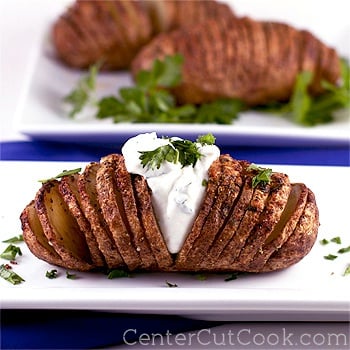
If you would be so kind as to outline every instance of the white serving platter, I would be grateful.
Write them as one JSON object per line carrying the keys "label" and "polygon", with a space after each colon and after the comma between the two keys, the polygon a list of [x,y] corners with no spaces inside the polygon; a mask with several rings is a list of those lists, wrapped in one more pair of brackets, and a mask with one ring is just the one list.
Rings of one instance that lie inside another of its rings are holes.
{"label": "white serving platter", "polygon": [[[282,271],[263,274],[240,275],[238,279],[227,282],[223,280],[229,275],[207,275],[206,280],[199,280],[198,276],[178,273],[138,273],[129,278],[108,279],[103,273],[87,273],[77,272],[75,280],[67,279],[65,270],[48,264],[38,259],[29,252],[24,242],[18,244],[23,255],[17,257],[18,264],[12,267],[26,281],[15,286],[0,278],[0,306],[4,309],[71,309],[104,310],[115,312],[175,314],[204,319],[216,320],[315,321],[349,321],[350,303],[350,275],[343,276],[344,270],[350,262],[350,253],[339,254],[338,258],[332,261],[323,258],[330,253],[336,253],[339,248],[350,245],[349,229],[350,167],[292,166],[272,165],[272,170],[286,172],[293,182],[303,182],[314,191],[320,212],[321,224],[317,241],[309,254],[299,263]],[[0,165],[1,180],[0,229],[0,241],[21,234],[19,215],[26,205],[35,195],[40,186],[38,179],[52,177],[63,170],[84,167],[86,163],[74,162],[30,162],[2,161]],[[330,243],[324,246],[319,243],[322,238],[330,239],[336,236],[342,237],[342,244]],[[45,278],[46,271],[57,269],[60,277],[54,279]],[[9,243],[0,242],[0,252],[4,250]],[[177,288],[169,288],[166,282],[177,284]],[[0,264],[9,262],[0,258]]]}
{"label": "white serving platter", "polygon": [[[313,145],[343,145],[349,143],[350,135],[349,113],[342,113],[332,123],[310,127],[299,126],[286,118],[252,112],[244,112],[231,125],[201,124],[146,124],[114,123],[110,120],[96,120],[90,111],[75,119],[69,118],[67,112],[63,107],[62,100],[76,84],[83,73],[63,66],[55,58],[48,35],[51,26],[56,17],[53,17],[42,34],[42,40],[36,43],[29,55],[27,74],[24,83],[14,122],[15,130],[32,138],[68,142],[82,142],[110,144],[122,143],[133,134],[155,131],[160,135],[176,135],[186,138],[192,138],[200,134],[211,132],[216,135],[218,144],[227,145],[296,145],[300,146]],[[327,44],[337,49],[342,56],[350,58],[350,47],[349,40],[350,30],[348,18],[349,3],[345,0],[335,0],[329,12],[328,2],[311,0],[307,2],[301,0],[278,2],[270,0],[265,1],[253,0],[245,1],[229,1],[238,15],[247,15],[253,18],[283,21],[301,29],[306,29],[311,31]],[[132,84],[130,76],[127,72],[101,73],[98,78],[98,97],[117,93],[119,87]]]}

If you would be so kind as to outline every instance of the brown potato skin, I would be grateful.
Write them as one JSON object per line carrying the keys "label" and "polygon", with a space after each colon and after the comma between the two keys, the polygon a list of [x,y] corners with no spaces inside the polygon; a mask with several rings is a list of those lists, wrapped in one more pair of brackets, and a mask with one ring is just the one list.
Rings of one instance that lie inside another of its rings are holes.
{"label": "brown potato skin", "polygon": [[62,266],[64,265],[62,258],[58,255],[54,249],[49,243],[43,231],[42,227],[35,209],[35,203],[33,199],[29,204],[25,207],[20,216],[22,230],[23,234],[23,238],[27,245],[29,249],[36,257],[49,263],[53,265],[57,265]]}
{"label": "brown potato skin", "polygon": [[209,18],[221,19],[229,14],[233,14],[231,8],[226,4],[211,0],[200,1],[196,0],[188,0],[184,1],[172,0],[163,1],[153,0],[76,0],[53,24],[51,32],[52,42],[58,59],[69,67],[85,69],[99,61],[102,65],[101,69],[108,70],[124,70],[129,68],[132,61],[141,48],[150,42],[159,32],[167,32],[180,27],[203,21]]}
{"label": "brown potato skin", "polygon": [[150,69],[155,59],[163,59],[168,55],[181,54],[184,58],[182,69],[182,83],[172,90],[179,104],[193,103],[200,104],[214,101],[218,99],[233,98],[241,100],[248,106],[256,106],[278,101],[284,102],[290,99],[294,88],[297,76],[300,72],[308,70],[312,73],[314,77],[309,87],[311,93],[317,95],[324,91],[321,84],[322,79],[334,84],[339,81],[341,73],[339,56],[333,48],[327,46],[308,31],[297,29],[284,23],[276,22],[257,21],[247,17],[227,16],[218,22],[212,19],[198,23],[190,27],[183,27],[168,33],[161,33],[138,52],[131,65],[131,71],[134,78],[140,70]]}
{"label": "brown potato skin", "polygon": [[56,252],[62,259],[65,267],[76,270],[87,271],[94,268],[85,238],[78,225],[75,219],[69,212],[68,207],[59,193],[58,188],[59,181],[51,180],[43,185],[36,194],[35,203],[35,209],[43,231],[49,244],[54,248]]}
{"label": "brown potato skin", "polygon": [[310,190],[308,190],[308,196],[305,208],[292,235],[288,239],[267,261],[265,265],[258,271],[253,272],[265,272],[283,269],[295,264],[308,254],[313,246],[317,237],[318,229],[320,224],[319,221],[319,213],[314,193]]}
{"label": "brown potato skin", "polygon": [[59,191],[63,197],[68,207],[72,214],[76,219],[79,226],[81,230],[85,236],[86,240],[91,256],[92,261],[94,265],[98,267],[102,267],[105,265],[105,261],[101,252],[99,249],[96,239],[92,231],[91,226],[89,222],[85,216],[81,208],[81,197],[79,193],[78,186],[78,180],[80,176],[79,173],[71,176],[66,176],[62,178],[59,184]]}
{"label": "brown potato skin", "polygon": [[[152,204],[152,193],[144,177],[127,173],[122,155],[112,154],[87,165],[82,174],[66,177],[60,180],[51,180],[41,186],[35,197],[24,209],[20,216],[24,239],[30,250],[35,256],[51,264],[82,271],[117,268],[133,271],[194,272],[247,272],[258,273],[284,269],[298,262],[309,253],[316,240],[319,226],[319,213],[314,193],[303,183],[292,184],[285,173],[272,172],[270,182],[253,187],[253,178],[258,170],[251,170],[250,162],[236,160],[226,153],[214,161],[208,171],[207,189],[197,216],[179,253],[170,255],[160,230]],[[103,262],[95,260],[91,244]]]}

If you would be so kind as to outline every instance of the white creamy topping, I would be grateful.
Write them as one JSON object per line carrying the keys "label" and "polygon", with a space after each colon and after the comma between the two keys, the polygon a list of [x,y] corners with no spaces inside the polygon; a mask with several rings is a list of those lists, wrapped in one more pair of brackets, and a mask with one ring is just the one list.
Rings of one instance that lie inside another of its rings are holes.
{"label": "white creamy topping", "polygon": [[180,162],[177,163],[163,162],[159,168],[152,169],[141,164],[140,157],[142,151],[151,151],[161,146],[169,144],[169,140],[160,138],[154,133],[149,133],[141,134],[128,140],[122,148],[122,152],[128,172],[144,176],[147,180],[148,184],[152,191],[152,203],[163,235],[168,248],[171,253],[177,253],[182,246],[185,239],[191,228],[204,196],[206,187],[203,184],[203,180],[208,180],[208,170],[213,161],[219,157],[220,151],[218,147],[214,145],[205,145],[197,144],[199,151],[202,155],[196,163],[194,167],[191,165],[183,167]]}

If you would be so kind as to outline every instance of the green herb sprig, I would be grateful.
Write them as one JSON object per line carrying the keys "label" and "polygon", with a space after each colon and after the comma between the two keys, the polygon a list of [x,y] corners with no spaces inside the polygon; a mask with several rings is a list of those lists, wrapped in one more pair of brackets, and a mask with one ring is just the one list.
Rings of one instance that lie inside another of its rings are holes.
{"label": "green herb sprig", "polygon": [[271,179],[272,171],[272,169],[268,168],[264,168],[256,165],[254,164],[250,164],[247,169],[248,171],[252,171],[256,173],[256,174],[252,179],[252,187],[255,188],[259,185],[264,186],[265,186],[270,183]]}
{"label": "green herb sprig", "polygon": [[5,249],[0,255],[1,258],[9,260],[13,260],[16,258],[17,254],[20,255],[22,255],[21,249],[18,247],[12,244],[9,244]]}
{"label": "green herb sprig", "polygon": [[[339,248],[335,254],[330,253],[322,257],[324,258],[324,259],[332,261],[337,259],[339,255],[335,255],[337,254],[341,254],[350,253],[350,246]],[[319,241],[320,244],[324,246],[328,245],[331,243],[337,244],[338,245],[342,244],[342,241],[340,236],[335,236],[329,240],[324,238]],[[348,265],[345,269],[342,276],[346,276],[350,274],[350,265]]]}
{"label": "green herb sprig", "polygon": [[13,271],[10,265],[6,264],[2,264],[1,266],[0,264],[0,277],[4,279],[14,285],[20,284],[21,283],[25,281],[23,278]]}
{"label": "green herb sprig", "polygon": [[198,137],[195,143],[189,140],[180,140],[176,139],[168,138],[169,144],[164,145],[159,147],[154,150],[150,151],[140,151],[139,153],[141,154],[139,158],[143,167],[148,167],[152,169],[159,169],[162,163],[166,161],[168,162],[175,163],[175,164],[179,162],[183,167],[190,165],[194,167],[202,155],[197,144],[206,145],[213,145],[215,142],[215,137],[211,134],[207,134]]}
{"label": "green herb sprig", "polygon": [[22,233],[21,235],[15,236],[8,239],[1,241],[4,243],[19,243],[24,241]]}
{"label": "green herb sprig", "polygon": [[309,91],[309,86],[314,76],[308,71],[303,71],[298,74],[292,95],[290,99],[287,103],[280,103],[276,102],[268,104],[264,106],[260,106],[256,108],[260,111],[280,114],[287,117],[297,124],[310,127],[315,125],[328,123],[334,120],[334,112],[341,110],[348,110],[350,107],[350,66],[348,61],[340,59],[341,73],[341,78],[338,85],[334,85],[326,81],[322,81],[321,85],[325,91],[321,94],[317,96],[312,96]]}
{"label": "green herb sprig", "polygon": [[109,279],[122,278],[127,277],[131,277],[130,273],[127,271],[120,269],[112,269],[107,272],[107,278]]}
{"label": "green herb sprig", "polygon": [[50,279],[56,279],[58,277],[58,273],[57,269],[51,269],[53,270],[46,271],[46,272],[45,276]]}
{"label": "green herb sprig", "polygon": [[[210,103],[204,103],[199,105],[189,104],[179,105],[172,91],[181,83],[183,58],[180,54],[171,56],[167,56],[164,60],[155,59],[150,70],[142,70],[135,76],[135,86],[120,88],[116,95],[107,96],[97,100],[93,98],[96,87],[96,80],[101,64],[98,63],[90,67],[88,74],[79,80],[75,89],[64,97],[64,101],[72,107],[69,115],[73,117],[80,113],[85,106],[90,104],[97,107],[96,119],[112,118],[115,123],[125,122],[138,123],[198,123],[231,124],[238,117],[240,112],[248,110],[247,105],[238,99],[219,99]],[[273,102],[252,108],[261,112],[273,113],[286,117],[298,125],[311,126],[332,122],[334,118],[334,112],[350,108],[350,65],[345,59],[341,59],[341,78],[339,84],[334,85],[326,81],[320,82],[325,92],[317,96],[312,96],[308,90],[313,77],[312,73],[308,71],[302,71],[297,76],[292,95],[288,102]]]}
{"label": "green herb sprig", "polygon": [[115,123],[125,122],[138,123],[206,123],[229,124],[238,117],[238,113],[243,109],[243,103],[235,99],[220,99],[211,103],[199,105],[190,104],[178,105],[175,96],[170,91],[181,83],[183,58],[179,53],[172,56],[167,56],[162,60],[156,59],[150,70],[142,70],[136,75],[134,86],[120,88],[118,94],[104,97],[96,101],[90,99],[96,86],[95,80],[100,66],[95,65],[91,67],[87,76],[82,77],[77,86],[69,95],[65,97],[64,101],[72,106],[70,116],[74,117],[88,104],[97,106],[96,119],[112,118]]}
{"label": "green herb sprig", "polygon": [[72,108],[69,114],[70,117],[74,117],[77,114],[82,111],[82,110],[91,100],[94,92],[96,88],[96,78],[100,69],[101,63],[96,63],[98,64],[92,65],[89,69],[89,74],[83,77],[79,80],[77,85],[68,95],[64,97],[64,101],[72,107]]}
{"label": "green herb sprig", "polygon": [[42,179],[37,181],[40,182],[43,184],[44,184],[51,181],[56,179],[60,179],[66,176],[68,176],[80,173],[80,171],[83,169],[79,168],[75,168],[77,169],[67,170],[65,170],[60,173],[57,175],[53,177],[46,179]]}
{"label": "green herb sprig", "polygon": [[343,277],[344,276],[350,275],[350,263],[345,269],[343,273]]}

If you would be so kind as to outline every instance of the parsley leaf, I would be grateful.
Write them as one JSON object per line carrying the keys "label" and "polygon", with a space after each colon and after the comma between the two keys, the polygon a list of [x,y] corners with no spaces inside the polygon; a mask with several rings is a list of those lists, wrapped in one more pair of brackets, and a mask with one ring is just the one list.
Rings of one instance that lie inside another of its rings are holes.
{"label": "parsley leaf", "polygon": [[82,77],[77,86],[63,101],[73,106],[69,116],[73,117],[83,110],[85,105],[92,104],[97,106],[96,119],[112,118],[114,123],[126,122],[137,123],[206,123],[229,124],[237,117],[243,106],[241,102],[237,100],[225,99],[199,105],[189,104],[179,105],[170,90],[180,84],[182,79],[182,72],[183,56],[179,54],[170,56],[166,56],[163,61],[156,58],[151,69],[139,71],[135,78],[135,85],[130,87],[123,87],[119,89],[118,94],[104,97],[96,101],[92,98],[96,85],[96,78],[99,68],[98,64],[91,67],[87,76]]}
{"label": "parsley leaf", "polygon": [[23,278],[13,271],[12,270],[11,266],[10,266],[6,264],[2,264],[1,266],[0,264],[0,277],[11,283],[15,285],[25,281]]}
{"label": "parsley leaf", "polygon": [[259,106],[254,108],[261,111],[277,113],[288,117],[297,124],[310,127],[315,125],[328,123],[334,120],[334,114],[336,111],[345,110],[350,108],[350,64],[344,59],[340,59],[341,71],[341,80],[338,85],[334,85],[326,81],[322,81],[321,84],[325,92],[317,96],[311,96],[308,90],[310,84],[313,78],[311,72],[307,71],[300,72],[297,77],[292,96],[287,103],[273,102],[264,106]]}
{"label": "parsley leaf", "polygon": [[21,249],[18,247],[12,244],[11,244],[1,253],[0,257],[4,259],[10,260],[14,260],[16,258],[17,254],[20,255],[22,255]]}
{"label": "parsley leaf", "polygon": [[342,248],[341,247],[338,251],[338,253],[340,253],[341,254],[350,252],[350,246]]}
{"label": "parsley leaf", "polygon": [[331,242],[338,244],[341,244],[341,239],[338,235],[337,237],[333,237],[331,240]]}
{"label": "parsley leaf", "polygon": [[72,106],[72,109],[69,114],[70,117],[73,117],[80,112],[81,112],[84,107],[90,102],[92,94],[96,87],[96,79],[101,63],[96,63],[98,64],[92,65],[89,69],[89,73],[78,81],[77,87],[71,91],[68,95],[64,97],[64,101]]}
{"label": "parsley leaf", "polygon": [[[96,119],[112,118],[114,123],[126,122],[135,123],[196,123],[231,124],[233,120],[237,119],[240,112],[248,110],[248,106],[238,99],[219,99],[212,102],[197,105],[193,104],[178,104],[172,89],[178,86],[182,79],[182,66],[184,59],[179,53],[172,56],[167,56],[162,60],[156,59],[150,69],[139,71],[135,78],[135,86],[119,88],[118,94],[104,97],[94,102],[93,95],[96,85],[96,78],[100,67],[100,63],[90,67],[88,75],[83,77],[72,92],[63,99],[71,105],[72,109],[69,115],[73,117],[80,112],[88,103],[97,106]],[[337,86],[325,81],[320,82],[325,92],[317,96],[310,96],[309,87],[313,77],[312,73],[308,71],[302,71],[297,76],[292,96],[287,102],[272,102],[262,106],[257,106],[252,109],[264,112],[276,113],[287,117],[296,123],[305,126],[312,126],[331,122],[334,118],[334,111],[348,109],[350,105],[350,65],[345,59],[341,59],[341,81]]]}
{"label": "parsley leaf", "polygon": [[256,173],[256,174],[252,179],[252,187],[254,188],[258,186],[259,185],[264,186],[269,183],[270,183],[271,179],[272,170],[273,169],[260,167],[254,164],[250,164],[247,169],[248,171],[252,171]]}
{"label": "parsley leaf", "polygon": [[120,269],[113,269],[109,271],[108,270],[107,278],[109,279],[120,278],[127,277],[131,277],[130,273],[124,270]]}
{"label": "parsley leaf", "polygon": [[50,279],[54,279],[58,277],[58,271],[56,269],[52,269],[54,270],[47,271],[45,275],[46,277]]}
{"label": "parsley leaf", "polygon": [[145,167],[147,166],[152,169],[156,169],[155,168],[159,169],[162,163],[166,161],[170,162],[177,163],[178,159],[178,151],[170,145],[165,145],[159,147],[154,150],[150,151],[140,151],[140,155],[139,159],[141,160],[141,164]]}
{"label": "parsley leaf", "polygon": [[350,275],[350,263],[345,269],[343,275],[344,276]]}
{"label": "parsley leaf", "polygon": [[226,282],[230,282],[228,281],[236,280],[241,273],[239,272],[235,272],[231,273],[228,277],[223,280]]}
{"label": "parsley leaf", "polygon": [[169,144],[164,145],[150,151],[140,151],[139,153],[141,154],[139,158],[143,167],[148,167],[152,169],[159,169],[162,163],[167,161],[175,164],[179,162],[184,167],[190,165],[195,166],[197,161],[202,155],[199,150],[197,143],[199,143],[202,145],[213,145],[215,142],[215,137],[211,134],[207,134],[198,137],[196,143],[189,140],[175,139],[168,138]]}
{"label": "parsley leaf", "polygon": [[17,243],[22,242],[24,241],[22,233],[21,235],[15,236],[6,240],[1,241],[4,243]]}
{"label": "parsley leaf", "polygon": [[75,168],[77,169],[67,170],[63,170],[62,172],[55,176],[51,178],[38,180],[39,182],[43,183],[43,184],[56,179],[59,179],[65,176],[68,176],[80,173],[80,171],[83,169],[79,168]]}
{"label": "parsley leaf", "polygon": [[329,244],[329,240],[325,239],[321,239],[323,240],[320,240],[320,244],[322,245],[326,245]]}
{"label": "parsley leaf", "polygon": [[205,135],[201,135],[197,138],[196,142],[200,143],[202,145],[214,145],[216,140],[216,138],[212,135],[214,134],[209,133]]}
{"label": "parsley leaf", "polygon": [[335,260],[338,256],[331,254],[326,255],[328,256],[324,256],[324,259],[329,260]]}

